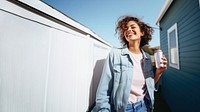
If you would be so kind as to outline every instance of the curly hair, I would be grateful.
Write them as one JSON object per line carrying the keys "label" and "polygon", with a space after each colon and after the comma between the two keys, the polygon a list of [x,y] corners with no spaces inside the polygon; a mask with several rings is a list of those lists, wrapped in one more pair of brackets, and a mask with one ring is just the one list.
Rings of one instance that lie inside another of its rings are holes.
{"label": "curly hair", "polygon": [[136,17],[128,16],[122,16],[118,19],[116,27],[115,32],[119,34],[120,41],[123,46],[124,46],[128,45],[128,41],[125,38],[124,33],[127,29],[127,25],[129,21],[133,21],[137,23],[140,28],[141,32],[144,32],[144,36],[141,37],[140,47],[144,46],[145,44],[149,44],[149,42],[152,38],[152,35],[154,31],[152,27],[141,21],[137,18]]}

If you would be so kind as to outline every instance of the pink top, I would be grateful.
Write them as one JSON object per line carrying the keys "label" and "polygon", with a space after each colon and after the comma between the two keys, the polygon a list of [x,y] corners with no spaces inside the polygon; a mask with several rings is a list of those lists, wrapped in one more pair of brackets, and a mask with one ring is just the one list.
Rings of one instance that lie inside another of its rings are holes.
{"label": "pink top", "polygon": [[145,95],[145,91],[146,89],[145,84],[145,80],[144,75],[142,70],[141,61],[143,57],[142,58],[142,54],[137,54],[129,53],[131,54],[134,67],[133,68],[133,78],[131,88],[130,95],[128,101],[129,104],[135,103],[143,99]]}

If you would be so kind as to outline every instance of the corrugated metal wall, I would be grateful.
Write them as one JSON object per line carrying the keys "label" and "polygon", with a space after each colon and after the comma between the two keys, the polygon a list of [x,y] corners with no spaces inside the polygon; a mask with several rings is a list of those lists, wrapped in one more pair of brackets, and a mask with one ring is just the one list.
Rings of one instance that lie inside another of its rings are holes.
{"label": "corrugated metal wall", "polygon": [[110,51],[111,46],[84,26],[56,11],[40,1],[34,0],[35,1],[22,0],[18,1],[0,1],[0,28],[1,26],[0,35],[0,112],[85,112],[94,102],[96,88],[100,77],[103,64],[108,52]]}
{"label": "corrugated metal wall", "polygon": [[200,61],[200,46],[199,48],[200,42],[200,12],[199,1],[197,0],[187,1],[189,0],[174,0],[172,4],[162,19],[160,23],[162,30],[160,33],[161,41],[160,46],[161,44],[161,48],[166,56],[167,58],[168,56],[168,48],[167,31],[170,27],[176,23],[177,23],[179,47],[180,70],[178,70],[169,66],[168,67],[167,71],[163,74],[162,81],[162,91],[163,95],[169,106],[173,112],[199,111],[200,103],[199,104],[200,98],[200,86],[199,88],[200,82],[200,73],[199,69]]}

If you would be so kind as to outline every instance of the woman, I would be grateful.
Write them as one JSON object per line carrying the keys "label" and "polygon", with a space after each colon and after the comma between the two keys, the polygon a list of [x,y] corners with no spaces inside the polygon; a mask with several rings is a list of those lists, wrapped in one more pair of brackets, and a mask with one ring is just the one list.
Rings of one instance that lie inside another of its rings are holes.
{"label": "woman", "polygon": [[154,101],[154,95],[155,85],[158,81],[162,74],[166,69],[167,62],[165,57],[162,57],[163,61],[164,67],[157,69],[154,75],[150,56],[141,49],[141,47],[149,42],[151,38],[153,31],[152,27],[149,26],[137,18],[129,16],[124,16],[126,17],[121,17],[118,21],[116,29],[116,33],[118,33],[122,44],[123,44],[123,49],[113,49],[109,54],[106,60],[97,92],[96,97],[96,104],[93,110],[95,112],[146,112],[148,108],[153,109]]}

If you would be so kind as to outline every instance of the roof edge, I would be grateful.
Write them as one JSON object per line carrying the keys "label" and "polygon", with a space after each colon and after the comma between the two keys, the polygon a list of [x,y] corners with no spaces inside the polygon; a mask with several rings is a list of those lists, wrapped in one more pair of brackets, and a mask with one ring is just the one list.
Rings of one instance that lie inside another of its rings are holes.
{"label": "roof edge", "polygon": [[[44,2],[40,0],[37,1],[33,0],[16,0],[18,1],[14,1],[20,4],[24,4],[28,6],[32,9],[38,10],[39,11],[43,13],[52,18],[56,18],[55,19],[60,21],[72,27],[73,28],[77,29],[81,32],[84,32],[84,34],[89,35],[96,40],[98,40],[98,41],[103,43],[111,47],[114,45],[112,45],[106,41],[101,37],[94,32],[90,29],[82,24],[73,19],[62,13],[56,9],[52,7]],[[9,2],[13,2],[13,0],[8,0]]]}
{"label": "roof edge", "polygon": [[166,12],[170,6],[173,1],[174,0],[166,0],[166,1],[163,7],[162,8],[162,9],[159,15],[156,20],[155,24],[157,25],[163,17]]}

